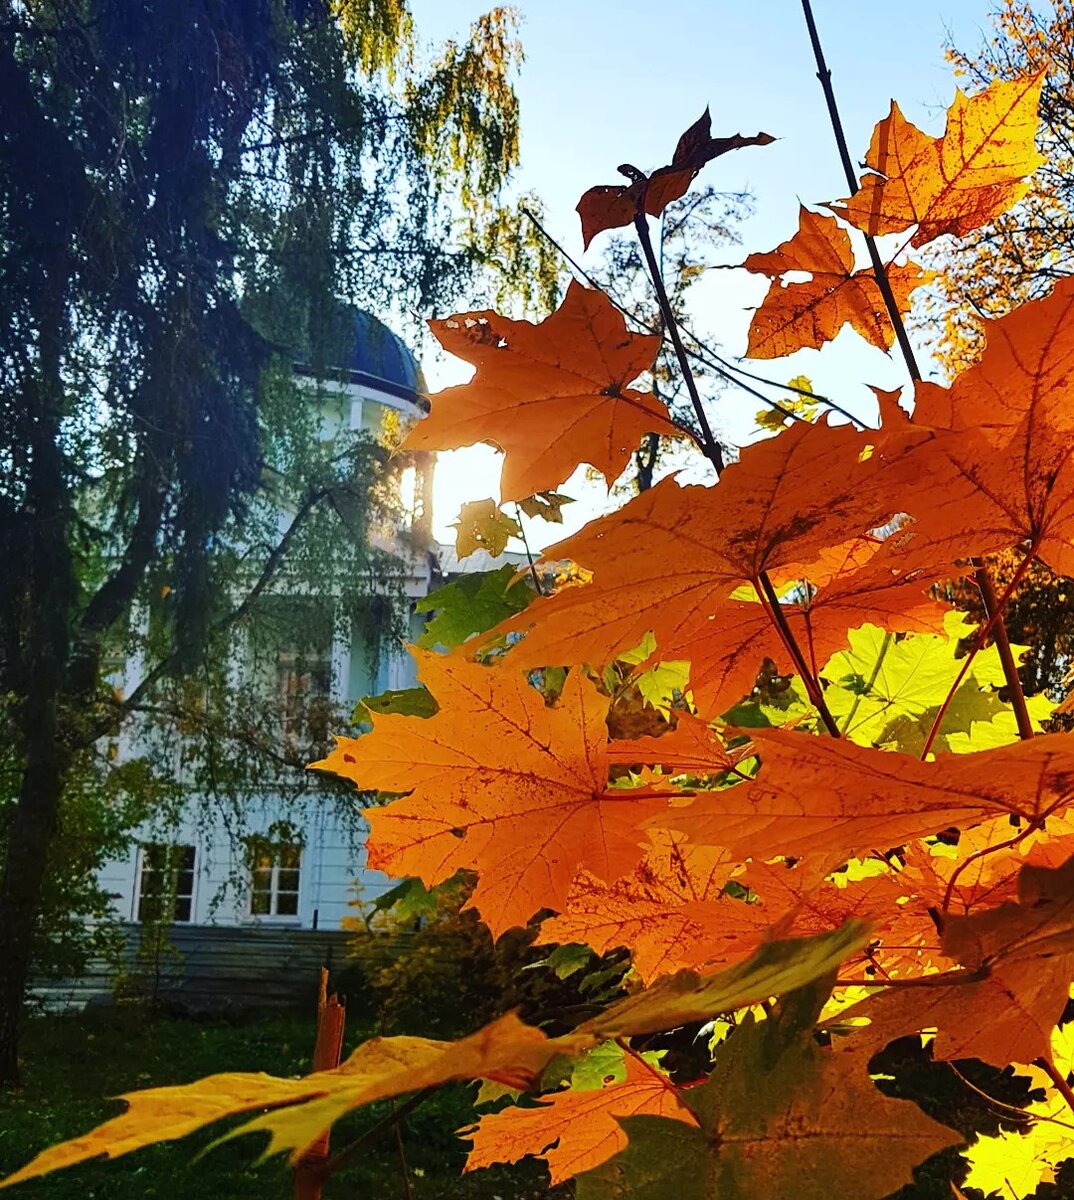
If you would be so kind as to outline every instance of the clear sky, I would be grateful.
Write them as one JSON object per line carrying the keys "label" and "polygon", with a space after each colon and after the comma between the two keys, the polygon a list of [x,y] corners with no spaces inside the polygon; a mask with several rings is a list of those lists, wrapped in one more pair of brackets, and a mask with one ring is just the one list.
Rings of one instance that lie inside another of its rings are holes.
{"label": "clear sky", "polygon": [[[847,195],[798,0],[519,0],[526,60],[519,80],[522,132],[519,190],[537,190],[546,204],[550,230],[571,252],[581,256],[581,236],[574,208],[581,193],[594,184],[618,182],[616,164],[626,161],[648,170],[667,161],[678,135],[709,105],[715,134],[770,132],[780,140],[768,147],[739,150],[710,164],[700,178],[722,189],[752,191],[756,213],[740,227],[744,245],[727,253],[730,264],[754,250],[770,250],[795,232],[799,200],[813,204]],[[943,53],[947,39],[964,48],[977,46],[987,30],[988,0],[896,0],[883,4],[852,0],[814,0],[814,9],[855,162],[864,155],[874,125],[895,97],[909,119],[938,134],[956,85]],[[907,381],[901,365],[845,330],[832,345],[778,361],[749,365],[782,382],[801,372],[857,413],[872,414],[866,383],[895,388]],[[698,292],[699,325],[715,331],[725,355],[744,353],[750,310],[762,300],[768,281],[741,271],[711,271]],[[497,456],[485,447],[441,456],[436,497],[436,527],[445,539],[462,501],[496,494]],[[471,21],[489,6],[481,0],[410,0],[420,38],[431,42],[464,35]],[[713,417],[718,430],[738,445],[752,436],[749,417],[760,404],[726,393]],[[574,479],[565,491],[580,498],[573,512],[575,525],[601,509],[603,490]],[[434,387],[459,379],[458,368],[427,355],[426,370]],[[551,541],[548,525],[531,523],[533,540]]]}

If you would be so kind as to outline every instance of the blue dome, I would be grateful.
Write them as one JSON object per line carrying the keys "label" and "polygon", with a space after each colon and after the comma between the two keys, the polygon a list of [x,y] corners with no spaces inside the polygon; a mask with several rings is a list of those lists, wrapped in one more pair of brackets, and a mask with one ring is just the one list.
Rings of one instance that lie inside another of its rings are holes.
{"label": "blue dome", "polygon": [[353,348],[349,357],[342,365],[354,373],[371,377],[384,382],[395,384],[412,392],[420,392],[425,385],[414,356],[402,340],[377,318],[361,309],[350,310],[353,321]]}
{"label": "blue dome", "polygon": [[[338,333],[333,332],[325,366],[330,373],[341,372],[349,376],[349,381],[391,393],[416,404],[421,404],[425,383],[416,359],[404,342],[375,316],[359,308],[340,304]],[[299,370],[307,369],[311,356],[306,352]]]}

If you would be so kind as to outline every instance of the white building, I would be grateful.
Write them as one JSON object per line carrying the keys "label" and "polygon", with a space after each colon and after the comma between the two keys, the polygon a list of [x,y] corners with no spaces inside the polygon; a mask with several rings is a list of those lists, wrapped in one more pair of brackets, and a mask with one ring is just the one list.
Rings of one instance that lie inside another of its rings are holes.
{"label": "white building", "polygon": [[[298,930],[338,930],[355,896],[371,899],[391,885],[388,879],[364,868],[363,821],[334,795],[305,795],[300,808],[282,791],[243,806],[243,829],[233,828],[234,816],[193,804],[177,823],[141,829],[127,857],[107,863],[100,876],[102,886],[113,895],[116,915],[135,925],[168,906],[175,926],[277,927]],[[346,381],[328,388],[324,414],[326,438],[344,421],[350,430],[380,431],[386,414],[395,413],[408,422],[420,417],[422,380],[413,355],[396,336],[369,314],[354,311],[355,345],[346,368]],[[323,686],[332,690],[327,698],[347,712],[363,697],[391,688],[412,687],[416,682],[412,659],[400,648],[390,649],[371,667],[362,630],[334,623]],[[302,699],[312,687],[311,665],[281,646],[276,656],[276,685],[284,696]],[[410,602],[427,594],[439,576],[434,554],[411,554],[403,591]],[[125,669],[128,688],[140,677],[142,664],[132,660]],[[138,744],[128,742],[119,752],[138,752]],[[281,513],[281,531],[292,517]]]}

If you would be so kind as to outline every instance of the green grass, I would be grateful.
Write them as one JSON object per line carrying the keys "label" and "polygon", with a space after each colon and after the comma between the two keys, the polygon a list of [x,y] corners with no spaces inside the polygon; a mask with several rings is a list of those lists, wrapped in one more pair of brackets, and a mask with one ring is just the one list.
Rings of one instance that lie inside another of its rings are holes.
{"label": "green grass", "polygon": [[[123,1108],[110,1097],[138,1088],[184,1083],[218,1071],[261,1070],[282,1076],[308,1072],[314,1021],[290,1016],[262,1018],[241,1024],[207,1023],[148,1015],[137,1010],[102,1009],[75,1016],[35,1018],[27,1023],[23,1044],[25,1086],[18,1093],[0,1094],[0,1176],[9,1173],[46,1146],[79,1134]],[[254,1167],[260,1144],[253,1136],[214,1149],[197,1162],[192,1161],[226,1126],[176,1142],[148,1148],[113,1161],[86,1163],[11,1189],[11,1200],[292,1200],[292,1180],[283,1157]],[[473,1085],[444,1087],[401,1123],[411,1197],[416,1200],[512,1200],[568,1195],[565,1189],[548,1190],[543,1164],[531,1162],[460,1176],[466,1146],[454,1133],[472,1119]],[[394,1138],[388,1133],[325,1186],[325,1200],[407,1200],[408,1195]],[[357,1113],[335,1127],[332,1148],[339,1149],[385,1114],[382,1104]],[[372,1033],[350,1015],[347,1049]]]}

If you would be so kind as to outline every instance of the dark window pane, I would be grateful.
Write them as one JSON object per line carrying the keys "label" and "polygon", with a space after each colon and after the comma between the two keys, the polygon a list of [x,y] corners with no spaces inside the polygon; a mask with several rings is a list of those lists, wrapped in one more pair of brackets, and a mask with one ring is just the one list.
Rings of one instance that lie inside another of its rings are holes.
{"label": "dark window pane", "polygon": [[270,894],[266,891],[256,891],[251,894],[251,915],[270,915]]}
{"label": "dark window pane", "polygon": [[191,909],[192,901],[190,896],[176,898],[174,909],[174,920],[178,922],[189,922],[191,919]]}
{"label": "dark window pane", "polygon": [[299,870],[281,869],[278,874],[278,882],[277,886],[279,891],[297,892],[299,887]]}
{"label": "dark window pane", "polygon": [[293,916],[298,914],[298,898],[297,893],[279,893],[277,901],[277,914],[283,916]]}
{"label": "dark window pane", "polygon": [[301,851],[301,847],[293,845],[280,846],[278,853],[278,861],[281,868],[296,869],[300,866]]}

